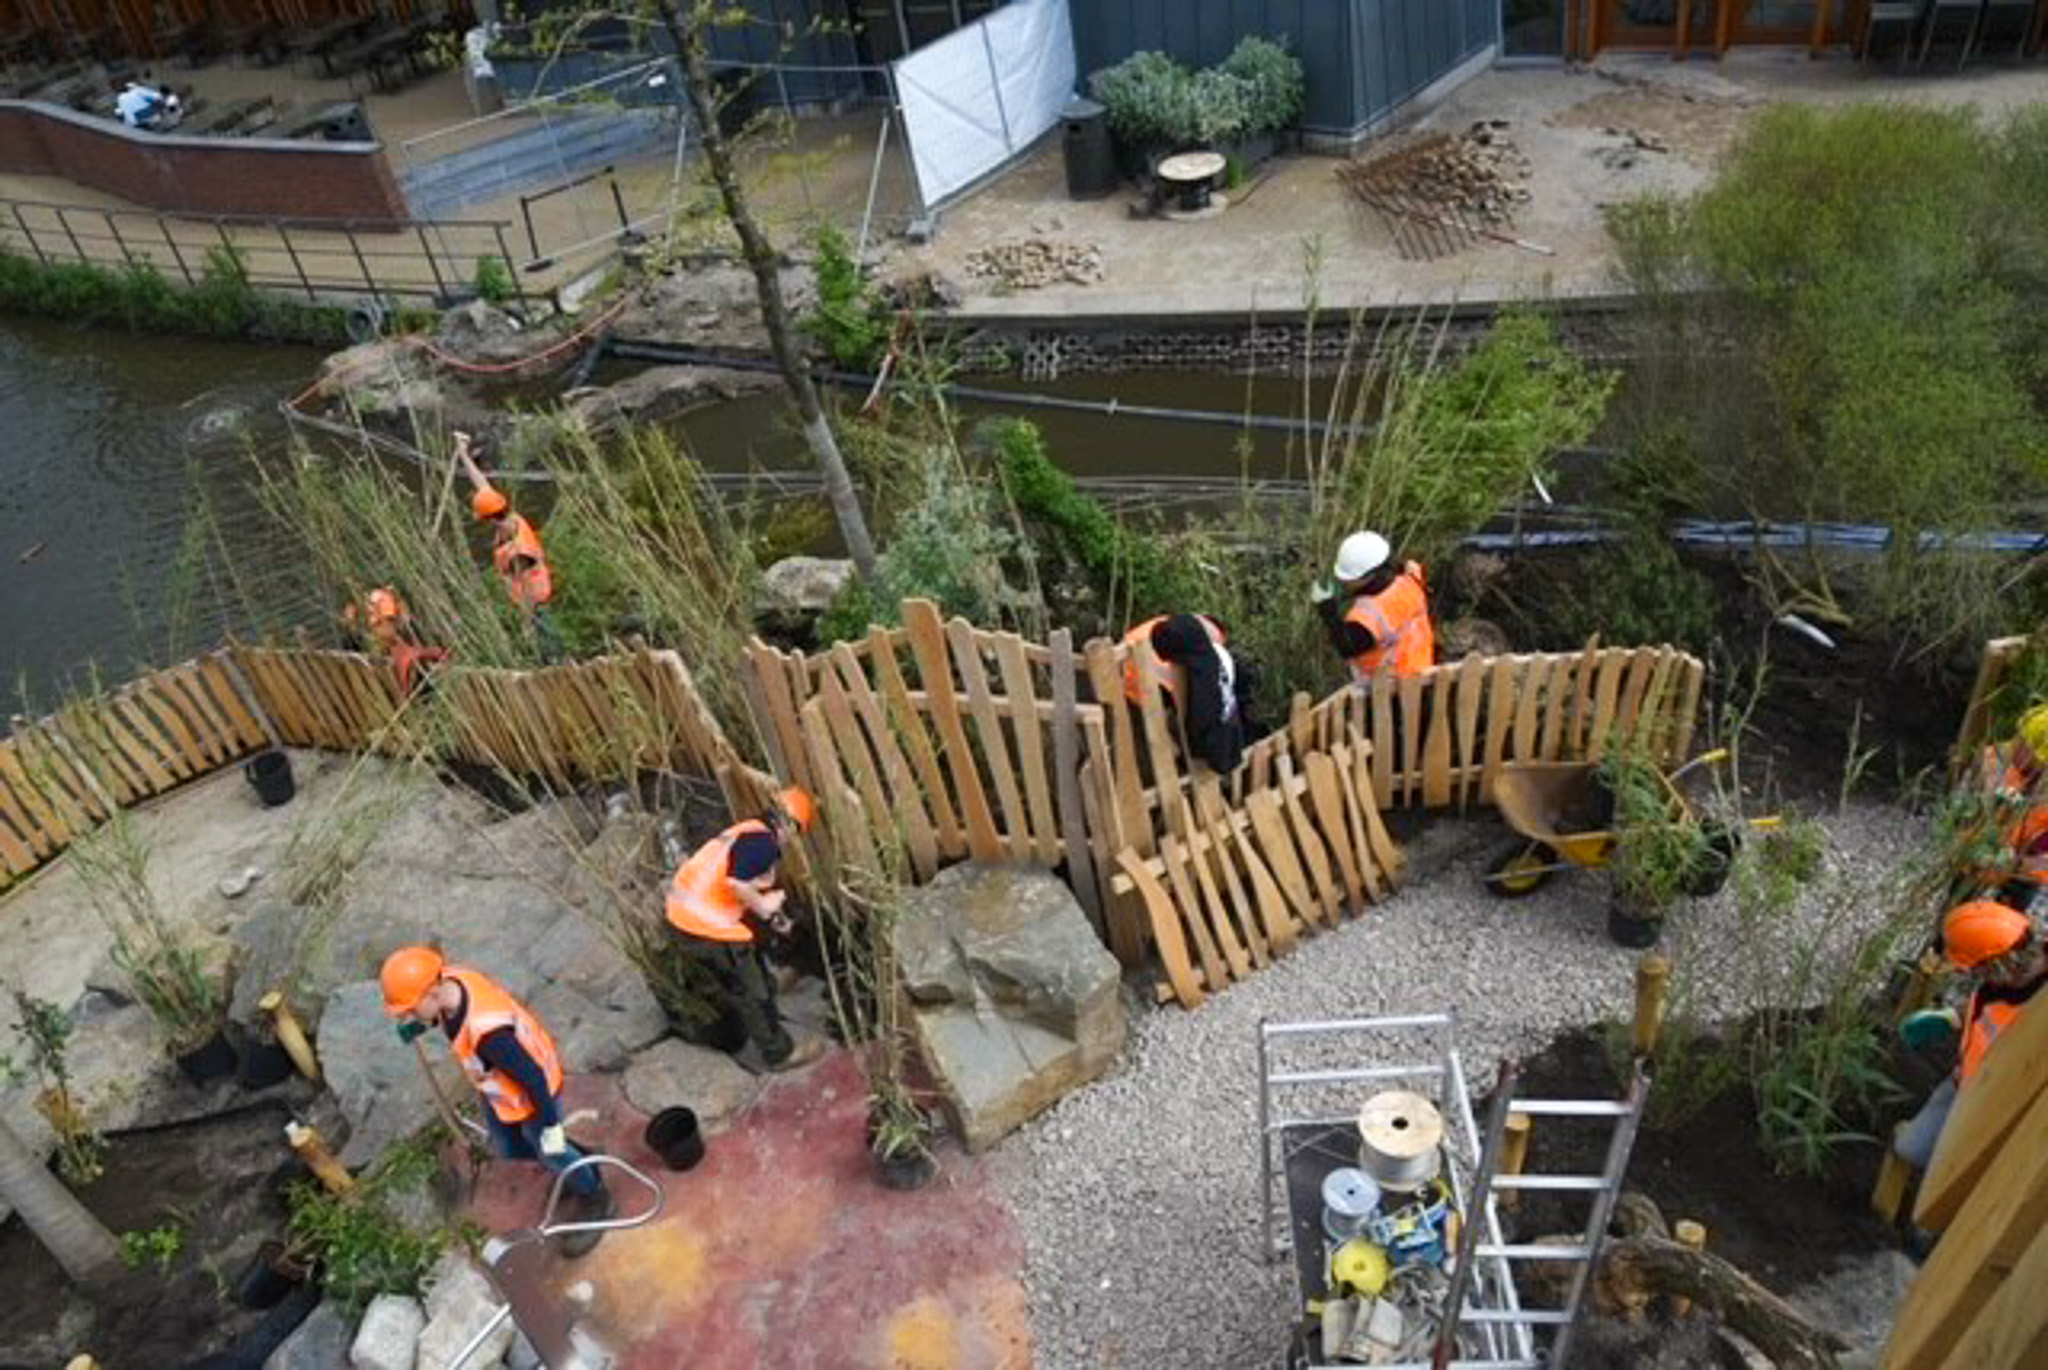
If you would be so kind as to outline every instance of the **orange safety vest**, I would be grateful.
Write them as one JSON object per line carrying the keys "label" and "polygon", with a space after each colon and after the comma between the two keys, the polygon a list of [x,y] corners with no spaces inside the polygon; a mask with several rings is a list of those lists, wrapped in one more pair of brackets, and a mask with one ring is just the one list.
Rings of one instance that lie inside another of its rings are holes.
{"label": "orange safety vest", "polygon": [[467,995],[467,1010],[450,1047],[464,1071],[499,1121],[513,1126],[536,1115],[536,1103],[517,1082],[485,1065],[476,1051],[479,1043],[492,1032],[510,1027],[521,1047],[541,1066],[551,1095],[558,1095],[564,1079],[554,1040],[526,1008],[492,980],[475,970],[450,966],[443,969],[443,975],[460,983]]}
{"label": "orange safety vest", "polygon": [[1966,1083],[1980,1067],[1984,1058],[1997,1038],[2016,1021],[2025,1005],[2001,1000],[1983,1001],[1981,989],[1973,992],[1966,1011],[1960,1059],[1960,1079]]}
{"label": "orange safety vest", "polygon": [[1344,618],[1372,633],[1376,646],[1350,660],[1354,681],[1367,682],[1390,668],[1394,677],[1418,676],[1435,665],[1434,631],[1430,621],[1423,567],[1411,560],[1388,587],[1375,595],[1357,597]]}
{"label": "orange safety vest", "polygon": [[[521,515],[513,514],[514,529],[511,535],[498,537],[493,550],[494,564],[515,604],[524,609],[548,604],[552,596],[551,574],[539,537],[529,521]],[[529,564],[519,568],[512,563],[522,559]]]}
{"label": "orange safety vest", "polygon": [[701,847],[678,868],[666,897],[666,920],[683,934],[715,942],[744,944],[755,941],[753,932],[744,922],[745,907],[733,889],[729,869],[730,850],[739,837],[752,833],[769,833],[768,825],[758,818],[738,822]]}
{"label": "orange safety vest", "polygon": [[[1127,700],[1134,705],[1142,702],[1141,678],[1135,649],[1140,642],[1149,642],[1151,632],[1169,616],[1158,615],[1137,624],[1128,631],[1123,640],[1126,651],[1124,670],[1124,690]],[[1160,663],[1165,669],[1165,676],[1161,683],[1162,689],[1176,700],[1181,697],[1186,675],[1185,667],[1160,659]],[[1227,643],[1227,635],[1219,624],[1207,616],[1197,614],[1196,618],[1202,623],[1212,643],[1221,650]]]}

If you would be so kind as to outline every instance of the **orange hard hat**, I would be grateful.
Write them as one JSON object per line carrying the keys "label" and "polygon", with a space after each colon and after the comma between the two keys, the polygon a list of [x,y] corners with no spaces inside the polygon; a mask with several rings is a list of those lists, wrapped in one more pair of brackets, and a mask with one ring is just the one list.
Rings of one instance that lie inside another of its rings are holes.
{"label": "orange hard hat", "polygon": [[498,518],[507,512],[509,505],[503,493],[493,488],[486,488],[476,491],[472,499],[472,507],[474,514],[478,519],[486,520]]}
{"label": "orange hard hat", "polygon": [[2007,954],[2024,942],[2032,925],[2025,915],[2003,904],[1990,900],[1974,900],[1958,906],[1946,915],[1943,925],[1943,945],[1946,956],[1957,967],[1968,970]]}
{"label": "orange hard hat", "polygon": [[791,786],[778,793],[778,802],[781,808],[794,822],[800,832],[808,832],[815,822],[816,812],[815,802],[805,789],[797,786]]}
{"label": "orange hard hat", "polygon": [[389,955],[382,966],[380,981],[387,1011],[395,1016],[410,1012],[441,977],[445,962],[441,953],[429,947],[415,945],[400,948]]}

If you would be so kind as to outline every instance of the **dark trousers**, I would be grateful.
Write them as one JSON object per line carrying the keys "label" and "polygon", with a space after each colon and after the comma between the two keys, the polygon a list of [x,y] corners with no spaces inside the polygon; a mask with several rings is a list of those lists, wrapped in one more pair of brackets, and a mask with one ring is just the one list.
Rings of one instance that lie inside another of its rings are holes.
{"label": "dark trousers", "polygon": [[703,964],[711,973],[725,1002],[720,1006],[727,1017],[737,1019],[767,1065],[775,1065],[787,1059],[794,1052],[794,1042],[782,1024],[771,979],[758,948],[752,943],[724,943],[682,934],[681,942],[686,954]]}
{"label": "dark trousers", "polygon": [[[509,1124],[500,1120],[487,1103],[482,1109],[496,1152],[507,1159],[538,1161],[552,1172],[559,1173],[586,1154],[572,1142],[560,1156],[551,1158],[541,1152],[539,1142],[542,1127],[537,1114],[520,1123]],[[567,1187],[570,1192],[585,1198],[595,1196],[603,1187],[598,1167],[590,1166],[577,1171],[568,1178]]]}

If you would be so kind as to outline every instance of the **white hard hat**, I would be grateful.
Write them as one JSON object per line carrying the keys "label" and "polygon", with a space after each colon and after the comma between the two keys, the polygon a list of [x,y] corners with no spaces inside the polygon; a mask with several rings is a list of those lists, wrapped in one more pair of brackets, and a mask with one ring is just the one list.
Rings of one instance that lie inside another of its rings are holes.
{"label": "white hard hat", "polygon": [[1340,545],[1333,569],[1333,577],[1340,582],[1350,582],[1362,579],[1386,563],[1392,550],[1386,539],[1376,532],[1360,531],[1347,536]]}

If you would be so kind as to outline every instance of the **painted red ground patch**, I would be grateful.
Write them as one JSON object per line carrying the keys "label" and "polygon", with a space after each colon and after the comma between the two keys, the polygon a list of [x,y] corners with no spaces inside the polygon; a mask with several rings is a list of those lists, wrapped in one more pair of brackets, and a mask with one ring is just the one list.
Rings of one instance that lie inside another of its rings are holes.
{"label": "painted red ground patch", "polygon": [[[668,1173],[640,1141],[646,1117],[626,1103],[611,1077],[572,1078],[565,1094],[569,1111],[594,1107],[600,1118],[572,1125],[570,1132],[663,1180],[668,1206],[658,1223],[610,1235],[587,1258],[556,1264],[556,1289],[587,1279],[596,1287],[588,1324],[619,1357],[622,1370],[1014,1370],[1032,1363],[1020,1235],[978,1163],[950,1148],[942,1154],[942,1175],[930,1188],[906,1195],[885,1190],[874,1180],[864,1137],[865,1090],[851,1056],[840,1050],[795,1080],[776,1081],[724,1130],[708,1137],[706,1159],[687,1174]],[[492,1164],[480,1185],[470,1214],[494,1232],[531,1225],[544,1201],[547,1177],[536,1165]],[[620,1177],[610,1183],[624,1213],[638,1206],[634,1185]]]}

